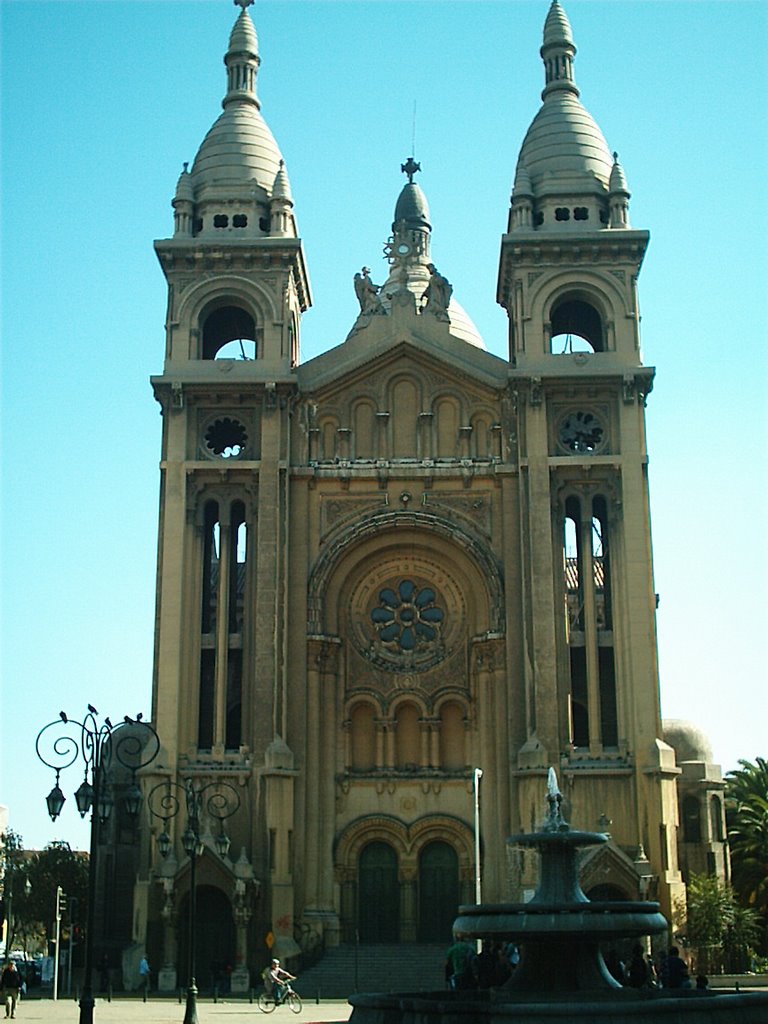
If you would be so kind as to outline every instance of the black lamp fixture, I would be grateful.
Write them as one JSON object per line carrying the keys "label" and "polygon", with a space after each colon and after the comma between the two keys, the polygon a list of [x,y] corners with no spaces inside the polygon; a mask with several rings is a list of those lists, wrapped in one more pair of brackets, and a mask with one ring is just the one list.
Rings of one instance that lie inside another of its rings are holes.
{"label": "black lamp fixture", "polygon": [[80,1004],[79,1024],[92,1024],[95,1003],[92,984],[94,923],[96,899],[99,828],[107,822],[115,803],[108,782],[109,770],[115,762],[132,771],[133,785],[128,793],[129,805],[137,809],[135,776],[137,771],[151,763],[159,753],[160,741],[154,728],[137,716],[135,720],[125,717],[124,723],[133,727],[121,736],[108,717],[99,722],[97,710],[90,704],[82,721],[71,719],[62,710],[58,719],[41,728],[36,740],[36,752],[41,761],[55,771],[55,785],[46,798],[47,810],[53,822],[59,817],[66,799],[59,785],[60,773],[81,758],[85,768],[83,780],[75,793],[75,802],[82,819],[91,810],[90,848],[84,980]]}
{"label": "black lamp fixture", "polygon": [[66,799],[58,784],[59,775],[57,773],[55,785],[46,798],[46,802],[50,819],[55,822],[60,814]]}

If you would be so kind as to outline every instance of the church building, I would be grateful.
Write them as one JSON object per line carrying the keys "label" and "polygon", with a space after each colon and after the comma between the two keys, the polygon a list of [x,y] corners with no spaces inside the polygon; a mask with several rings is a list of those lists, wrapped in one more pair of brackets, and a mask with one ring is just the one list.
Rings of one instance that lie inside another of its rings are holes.
{"label": "church building", "polygon": [[[380,225],[388,259],[383,274],[362,267],[353,281],[360,309],[355,323],[339,324],[338,345],[305,363],[300,356],[302,315],[312,304],[308,261],[296,224],[301,202],[258,99],[259,48],[246,0],[228,38],[224,108],[175,186],[173,232],[154,245],[168,288],[164,367],[151,383],[163,414],[152,722],[163,751],[143,776],[144,792],[194,792],[202,842],[193,875],[181,841],[187,820],[155,802],[133,898],[135,941],[146,946],[168,989],[186,981],[185,924],[193,878],[201,927],[197,959],[231,965],[234,987],[252,985],[270,950],[283,958],[344,943],[449,943],[457,905],[475,901],[477,842],[484,903],[526,898],[535,886],[535,864],[507,848],[506,837],[541,824],[549,767],[557,770],[565,817],[579,829],[610,832],[610,842],[584,859],[580,884],[593,899],[658,899],[668,919],[684,888],[678,861],[678,765],[661,725],[645,421],[655,371],[641,357],[637,285],[650,234],[631,225],[626,174],[579,97],[572,30],[559,0],[543,11],[543,94],[519,152],[509,210],[499,210],[501,241],[496,297],[508,316],[508,357],[493,356],[453,294],[450,271],[433,251],[425,177],[412,157],[393,169],[392,222]],[[721,826],[702,810],[694,863],[723,848]],[[705,770],[689,772],[689,796],[717,800],[722,785]]]}

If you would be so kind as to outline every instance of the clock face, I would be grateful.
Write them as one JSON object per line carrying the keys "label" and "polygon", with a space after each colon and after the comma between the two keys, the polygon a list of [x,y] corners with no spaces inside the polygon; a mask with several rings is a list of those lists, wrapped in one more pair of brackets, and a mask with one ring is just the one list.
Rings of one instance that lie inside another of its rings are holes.
{"label": "clock face", "polygon": [[561,445],[570,452],[579,453],[592,453],[596,451],[603,445],[605,438],[605,427],[599,416],[593,412],[584,410],[579,410],[568,413],[561,422],[558,433],[558,440]]}
{"label": "clock face", "polygon": [[397,251],[398,255],[403,256],[407,255],[411,252],[410,246],[406,243],[400,243],[397,247]]}

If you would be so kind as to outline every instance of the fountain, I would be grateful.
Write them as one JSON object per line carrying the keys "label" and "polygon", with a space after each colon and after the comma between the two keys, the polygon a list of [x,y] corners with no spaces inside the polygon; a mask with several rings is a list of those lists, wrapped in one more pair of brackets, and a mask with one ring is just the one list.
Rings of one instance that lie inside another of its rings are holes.
{"label": "fountain", "polygon": [[692,989],[635,989],[622,987],[610,974],[601,955],[601,944],[667,932],[668,925],[656,902],[638,901],[590,902],[578,883],[577,857],[579,849],[608,842],[607,835],[573,830],[563,818],[556,774],[550,767],[547,790],[547,816],[539,831],[509,837],[512,845],[537,850],[540,860],[539,885],[530,902],[519,904],[481,904],[460,906],[453,932],[468,938],[518,942],[521,950],[521,962],[503,987],[487,991],[396,994],[358,994],[351,996],[351,1024],[501,1024],[553,1024],[593,1018],[601,1024],[655,1024],[662,1021],[677,1024],[766,1024],[768,1020],[768,993],[737,993]]}

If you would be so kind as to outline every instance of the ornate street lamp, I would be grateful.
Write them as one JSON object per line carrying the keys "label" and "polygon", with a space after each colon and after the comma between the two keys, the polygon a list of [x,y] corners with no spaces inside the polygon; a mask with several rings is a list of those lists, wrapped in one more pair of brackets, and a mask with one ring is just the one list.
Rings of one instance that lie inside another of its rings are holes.
{"label": "ornate street lamp", "polygon": [[128,794],[128,810],[138,810],[136,772],[151,763],[159,753],[160,742],[155,729],[138,714],[134,720],[126,716],[122,724],[133,728],[123,736],[107,717],[99,723],[97,710],[90,704],[82,722],[70,718],[62,710],[58,719],[45,726],[36,737],[36,752],[41,761],[55,771],[55,785],[46,798],[49,815],[54,822],[61,812],[66,799],[59,785],[60,773],[81,758],[84,765],[84,779],[74,795],[81,818],[91,811],[90,847],[84,983],[80,1004],[79,1024],[92,1024],[94,1007],[92,980],[93,962],[93,943],[97,879],[96,867],[100,828],[108,819],[114,806],[108,778],[109,770],[116,762],[132,772],[132,784]]}
{"label": "ornate street lamp", "polygon": [[196,863],[204,848],[200,830],[202,813],[218,821],[219,831],[214,840],[216,851],[222,858],[229,852],[230,841],[224,830],[223,822],[236,813],[240,805],[240,797],[235,788],[227,782],[219,780],[196,786],[192,779],[185,779],[183,784],[168,780],[157,785],[148,793],[147,804],[151,814],[163,820],[163,829],[156,841],[159,852],[165,859],[170,853],[173,844],[168,831],[168,822],[186,808],[187,823],[181,838],[181,844],[190,861],[190,880],[188,934],[188,980],[187,997],[183,1024],[198,1024],[195,947],[196,943]]}

